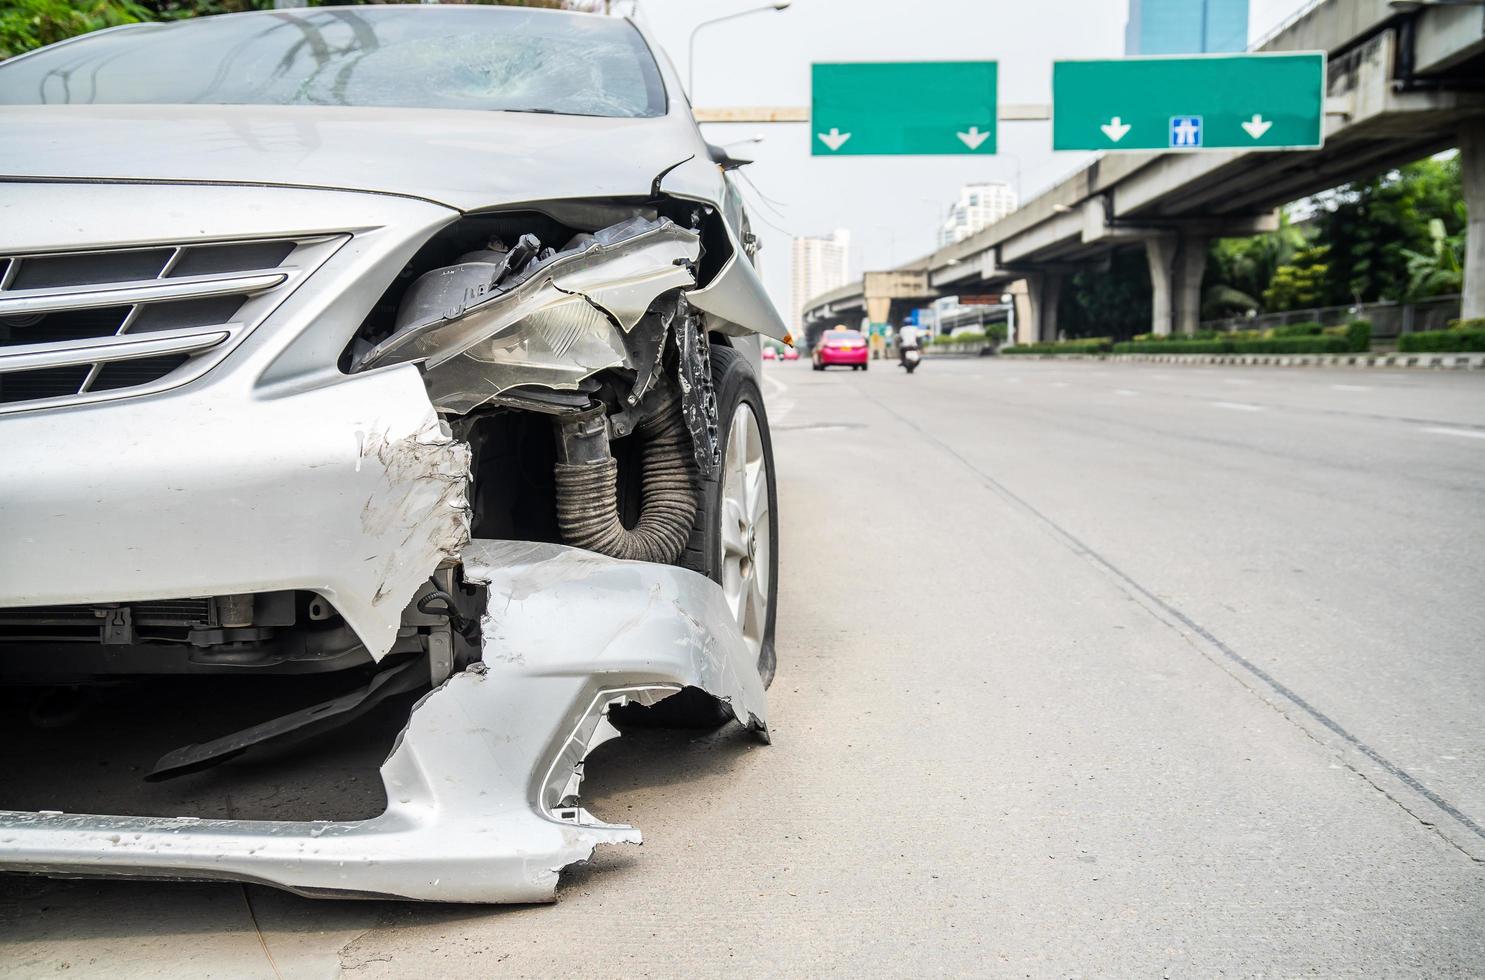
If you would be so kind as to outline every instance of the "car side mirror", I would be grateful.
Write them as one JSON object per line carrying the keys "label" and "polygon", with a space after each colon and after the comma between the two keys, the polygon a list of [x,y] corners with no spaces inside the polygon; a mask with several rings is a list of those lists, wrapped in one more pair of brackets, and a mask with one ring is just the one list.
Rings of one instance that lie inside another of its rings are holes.
{"label": "car side mirror", "polygon": [[707,144],[710,159],[725,171],[731,171],[754,162],[753,159],[731,155],[724,147],[713,144]]}

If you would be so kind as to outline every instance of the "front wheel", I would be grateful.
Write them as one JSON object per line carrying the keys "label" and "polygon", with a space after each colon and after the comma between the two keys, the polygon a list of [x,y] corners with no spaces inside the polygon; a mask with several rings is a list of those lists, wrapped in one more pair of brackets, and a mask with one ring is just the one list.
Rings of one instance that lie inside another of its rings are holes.
{"label": "front wheel", "polygon": [[766,687],[772,681],[776,666],[774,646],[778,556],[777,492],[770,434],[759,383],[746,360],[731,348],[713,346],[711,367],[717,400],[722,462],[712,476],[702,480],[698,518],[681,564],[707,575],[721,585]]}
{"label": "front wheel", "polygon": [[[720,586],[766,689],[773,681],[777,663],[774,642],[776,615],[778,557],[777,492],[769,427],[759,384],[748,362],[733,349],[714,345],[711,349],[711,368],[717,402],[722,461],[713,474],[700,481],[699,511],[688,544],[678,563],[714,579]],[[711,695],[689,687],[649,708],[621,716],[686,727],[715,728],[731,717],[730,711]]]}

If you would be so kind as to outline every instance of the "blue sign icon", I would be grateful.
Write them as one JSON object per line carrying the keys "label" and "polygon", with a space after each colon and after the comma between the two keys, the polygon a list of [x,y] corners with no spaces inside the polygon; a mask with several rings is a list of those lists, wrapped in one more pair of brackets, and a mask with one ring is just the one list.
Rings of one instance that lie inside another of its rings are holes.
{"label": "blue sign icon", "polygon": [[1202,116],[1175,116],[1170,119],[1170,140],[1169,145],[1174,148],[1196,148],[1202,146]]}

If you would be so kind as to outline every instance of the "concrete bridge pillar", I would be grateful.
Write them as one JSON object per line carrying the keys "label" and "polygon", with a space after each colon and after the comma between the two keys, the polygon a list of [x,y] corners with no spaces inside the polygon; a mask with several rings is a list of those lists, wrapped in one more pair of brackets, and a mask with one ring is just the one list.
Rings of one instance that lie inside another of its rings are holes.
{"label": "concrete bridge pillar", "polygon": [[1463,189],[1467,212],[1467,227],[1462,290],[1461,316],[1466,319],[1485,317],[1485,120],[1476,119],[1466,123],[1460,134],[1459,144]]}
{"label": "concrete bridge pillar", "polygon": [[1173,233],[1153,237],[1145,241],[1146,254],[1152,286],[1152,312],[1151,333],[1159,335],[1170,335],[1174,322],[1175,292],[1174,287],[1176,258],[1179,247],[1179,237]]}
{"label": "concrete bridge pillar", "polygon": [[1187,335],[1194,334],[1199,328],[1201,304],[1201,286],[1207,259],[1207,241],[1205,237],[1194,235],[1181,235],[1175,270],[1175,297],[1174,324],[1176,332]]}
{"label": "concrete bridge pillar", "polygon": [[1152,314],[1151,333],[1168,336],[1172,331],[1192,335],[1197,329],[1200,321],[1201,285],[1207,257],[1206,240],[1203,236],[1170,232],[1150,237],[1145,243],[1152,286]]}
{"label": "concrete bridge pillar", "polygon": [[1016,306],[1018,341],[1025,343],[1048,342],[1057,340],[1057,316],[1060,294],[1065,277],[1061,271],[1040,271],[1027,274],[1024,280],[1025,291],[1013,290]]}

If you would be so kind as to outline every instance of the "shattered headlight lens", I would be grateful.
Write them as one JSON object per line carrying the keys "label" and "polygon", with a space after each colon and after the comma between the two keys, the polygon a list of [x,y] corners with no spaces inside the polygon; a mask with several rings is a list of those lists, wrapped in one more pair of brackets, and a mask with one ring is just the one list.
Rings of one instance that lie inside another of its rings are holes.
{"label": "shattered headlight lens", "polygon": [[558,389],[574,389],[582,379],[608,367],[631,366],[624,339],[663,292],[695,285],[694,266],[699,254],[699,235],[664,219],[635,218],[588,236],[580,236],[564,251],[536,258],[512,275],[502,262],[466,261],[426,273],[408,290],[392,334],[355,360],[353,371],[406,362],[422,362],[431,400],[439,411],[462,414],[516,386],[533,384]]}

